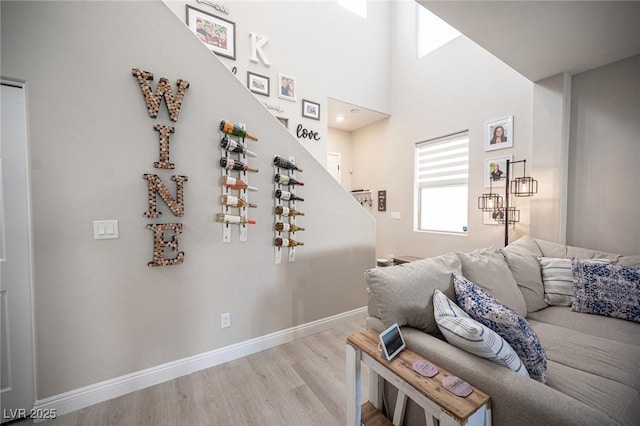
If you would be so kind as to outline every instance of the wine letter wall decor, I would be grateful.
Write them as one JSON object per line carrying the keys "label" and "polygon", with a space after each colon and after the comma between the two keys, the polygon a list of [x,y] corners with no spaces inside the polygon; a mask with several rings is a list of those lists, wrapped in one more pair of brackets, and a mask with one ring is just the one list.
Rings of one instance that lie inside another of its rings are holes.
{"label": "wine letter wall decor", "polygon": [[[152,93],[150,82],[154,77],[153,73],[133,68],[132,75],[137,78],[150,117],[156,120],[163,98],[167,106],[170,120],[176,122],[180,113],[185,91],[189,86],[188,81],[181,79],[177,80],[178,89],[175,98],[168,79],[160,77],[156,92]],[[147,224],[146,229],[153,231],[153,260],[147,264],[151,267],[178,265],[184,262],[184,252],[179,251],[179,244],[178,237],[182,232],[184,226],[180,223],[153,224]],[[163,214],[157,210],[157,197],[159,196],[169,208],[173,215],[177,217],[184,217],[184,183],[188,180],[187,176],[173,175],[169,178],[176,183],[176,196],[174,197],[159,175],[146,173],[142,177],[148,182],[148,210],[142,215],[147,218],[159,218]],[[170,135],[175,133],[175,127],[157,124],[152,127],[159,135],[159,161],[152,163],[156,169],[175,170],[175,164],[170,162]],[[176,257],[166,258],[166,249],[174,253]],[[174,233],[166,239],[168,232]]]}

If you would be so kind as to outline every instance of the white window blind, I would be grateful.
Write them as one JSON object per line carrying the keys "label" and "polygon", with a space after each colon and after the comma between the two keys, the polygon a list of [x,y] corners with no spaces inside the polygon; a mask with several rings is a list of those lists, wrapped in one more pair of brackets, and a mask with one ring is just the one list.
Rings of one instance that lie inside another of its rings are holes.
{"label": "white window blind", "polygon": [[416,229],[423,231],[445,232],[452,233],[465,233],[468,216],[468,179],[469,145],[468,132],[460,133],[416,144],[415,158],[416,206]]}

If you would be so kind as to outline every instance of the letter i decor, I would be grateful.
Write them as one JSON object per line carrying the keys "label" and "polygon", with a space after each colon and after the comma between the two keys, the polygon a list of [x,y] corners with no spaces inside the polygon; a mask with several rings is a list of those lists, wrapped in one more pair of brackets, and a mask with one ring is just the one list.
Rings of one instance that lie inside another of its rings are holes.
{"label": "letter i decor", "polygon": [[[132,75],[137,78],[150,118],[156,119],[163,99],[167,106],[170,120],[176,122],[179,116],[185,91],[190,86],[187,80],[177,79],[178,92],[174,98],[170,84],[167,78],[160,78],[156,91],[153,94],[149,82],[153,80],[153,73],[133,68]],[[179,265],[184,262],[184,252],[180,251],[178,246],[179,242],[178,238],[183,229],[182,223],[167,223],[163,224],[151,223],[145,227],[153,232],[153,260],[147,263],[149,267]],[[172,214],[177,217],[184,217],[184,182],[188,181],[188,177],[180,175],[171,175],[170,179],[176,183],[176,196],[174,197],[159,175],[146,173],[142,176],[148,183],[148,210],[142,215],[147,218],[159,218],[163,213],[157,210],[157,197],[159,196],[169,208]],[[155,169],[175,170],[175,164],[170,162],[170,135],[175,133],[175,127],[157,124],[152,128],[159,133],[159,161],[153,163]],[[174,258],[166,258],[166,249],[175,254]]]}
{"label": "letter i decor", "polygon": [[[255,219],[249,219],[248,208],[254,208],[258,205],[249,202],[248,190],[258,191],[256,187],[248,186],[249,180],[248,172],[258,172],[258,169],[248,165],[247,157],[256,157],[255,153],[246,148],[245,139],[259,140],[258,138],[246,132],[243,124],[235,124],[226,120],[222,120],[219,127],[221,138],[220,142],[221,154],[219,162],[222,172],[221,184],[222,192],[221,203],[224,211],[216,214],[216,221],[222,223],[223,229],[223,242],[231,242],[231,225],[235,224],[239,225],[239,240],[243,242],[247,241],[247,225],[256,223]],[[238,171],[238,175],[231,175]]]}
{"label": "letter i decor", "polygon": [[285,248],[288,248],[288,262],[295,262],[295,248],[305,244],[294,239],[296,232],[305,230],[305,228],[301,227],[296,224],[297,216],[304,216],[304,214],[296,209],[296,202],[305,200],[299,195],[299,191],[294,192],[295,186],[304,186],[304,183],[296,179],[295,171],[302,172],[302,169],[295,164],[295,159],[290,156],[288,160],[279,156],[275,156],[273,161],[274,171],[274,195],[275,205],[274,246],[275,263],[279,265],[282,261],[282,253]]}

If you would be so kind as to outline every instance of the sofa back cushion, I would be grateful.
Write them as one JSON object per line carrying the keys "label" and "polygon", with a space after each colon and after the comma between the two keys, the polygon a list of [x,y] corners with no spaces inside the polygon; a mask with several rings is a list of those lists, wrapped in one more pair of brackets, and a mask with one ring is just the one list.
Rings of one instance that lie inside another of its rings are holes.
{"label": "sofa back cushion", "polygon": [[501,251],[510,270],[524,298],[528,313],[538,311],[548,306],[544,299],[544,289],[538,257],[542,256],[542,252],[534,240],[534,239],[528,236],[524,236],[519,239],[511,243],[503,249]]}
{"label": "sofa back cushion", "polygon": [[407,325],[431,334],[439,334],[439,330],[435,322],[432,295],[437,288],[450,298],[455,298],[455,293],[453,288],[452,273],[462,274],[461,263],[458,257],[453,252],[442,256],[434,257],[390,267],[372,268],[365,272],[365,279],[368,289],[370,298],[380,314],[380,318],[387,327],[395,323],[401,326]]}
{"label": "sofa back cushion", "polygon": [[462,275],[469,280],[490,293],[494,297],[504,304],[523,316],[527,315],[527,307],[523,296],[500,250],[492,247],[488,248],[475,250],[470,253],[456,252],[462,264]]}

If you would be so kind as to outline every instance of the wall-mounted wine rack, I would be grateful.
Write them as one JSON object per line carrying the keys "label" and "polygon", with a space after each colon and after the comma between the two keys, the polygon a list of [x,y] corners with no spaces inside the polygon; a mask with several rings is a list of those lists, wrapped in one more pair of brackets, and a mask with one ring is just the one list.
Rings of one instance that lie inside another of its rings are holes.
{"label": "wall-mounted wine rack", "polygon": [[222,223],[223,231],[223,242],[231,242],[231,229],[238,224],[239,230],[239,241],[244,242],[248,241],[248,224],[255,224],[255,220],[249,218],[249,208],[258,206],[249,202],[249,191],[258,189],[249,185],[249,172],[258,172],[257,168],[249,167],[248,158],[258,156],[246,148],[245,139],[258,140],[246,132],[246,126],[242,123],[234,124],[224,120],[220,123],[220,144],[221,156],[219,162],[222,174],[221,181],[222,194],[220,201],[222,208],[222,213],[216,214],[215,220]]}
{"label": "wall-mounted wine rack", "polygon": [[282,263],[283,251],[288,248],[288,262],[295,262],[296,254],[296,247],[300,246],[305,244],[296,239],[296,232],[306,230],[297,224],[297,217],[305,214],[297,209],[297,201],[304,201],[298,190],[304,183],[297,179],[296,171],[303,172],[295,163],[294,157],[289,157],[288,160],[283,157],[275,156],[273,161],[274,171],[274,215],[275,219],[274,228],[274,247],[275,263],[278,264]]}

